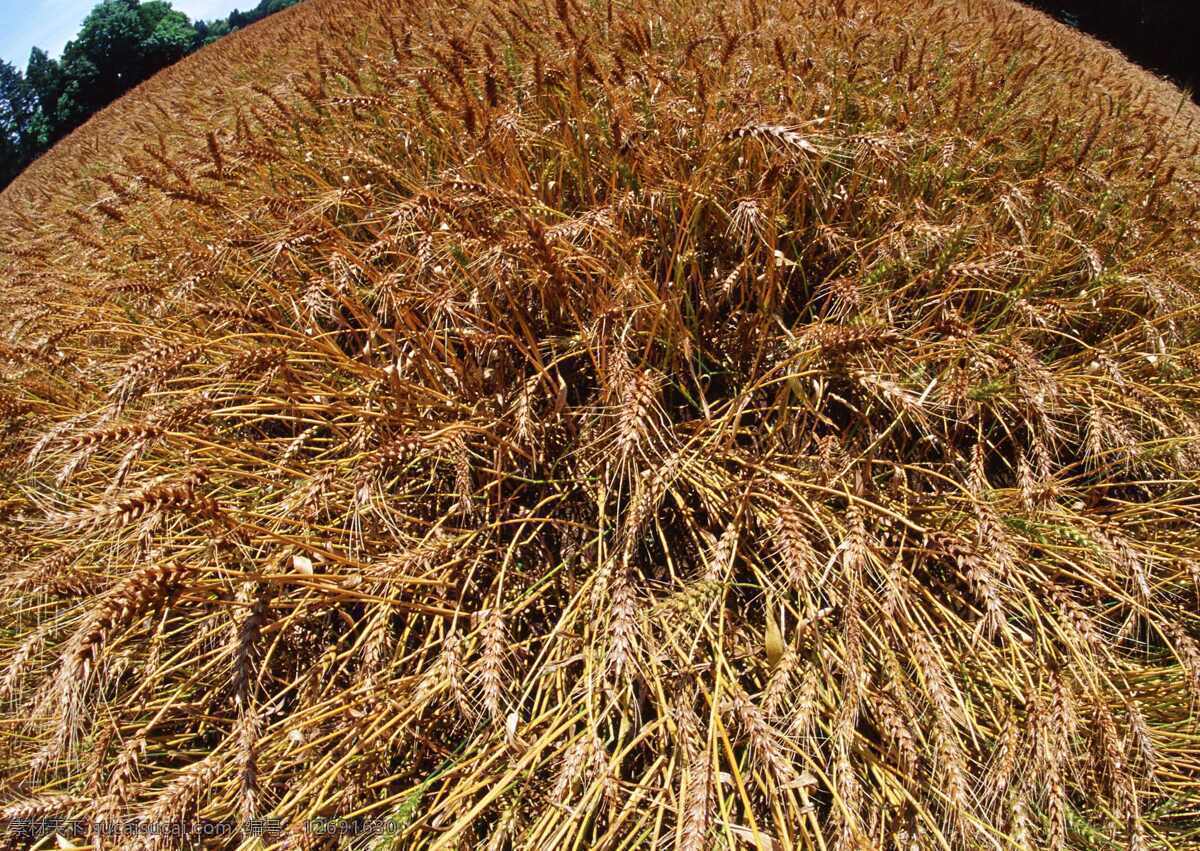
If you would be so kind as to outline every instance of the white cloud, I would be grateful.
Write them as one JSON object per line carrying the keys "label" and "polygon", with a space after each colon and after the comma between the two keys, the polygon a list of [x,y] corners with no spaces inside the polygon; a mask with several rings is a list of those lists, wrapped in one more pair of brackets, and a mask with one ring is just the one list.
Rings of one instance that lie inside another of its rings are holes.
{"label": "white cloud", "polygon": [[225,17],[236,8],[246,11],[257,5],[258,0],[243,0],[239,3],[235,0],[174,0],[172,3],[173,7],[185,13],[192,19],[210,20],[216,18]]}

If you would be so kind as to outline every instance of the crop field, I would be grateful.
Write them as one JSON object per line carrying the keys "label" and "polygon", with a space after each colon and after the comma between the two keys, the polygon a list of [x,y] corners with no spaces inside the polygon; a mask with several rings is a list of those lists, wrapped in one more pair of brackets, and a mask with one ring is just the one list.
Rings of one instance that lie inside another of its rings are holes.
{"label": "crop field", "polygon": [[621,0],[307,0],[171,66],[103,111],[39,160],[0,196],[0,809],[12,847],[518,849],[1195,851],[1200,833],[1200,108],[1111,50],[1008,0]]}

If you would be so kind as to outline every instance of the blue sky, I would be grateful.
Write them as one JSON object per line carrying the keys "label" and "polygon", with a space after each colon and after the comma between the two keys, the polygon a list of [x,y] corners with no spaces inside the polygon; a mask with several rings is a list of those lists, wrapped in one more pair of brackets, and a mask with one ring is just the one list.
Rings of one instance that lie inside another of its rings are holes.
{"label": "blue sky", "polygon": [[[81,23],[98,0],[0,0],[0,59],[7,60],[24,71],[31,48],[36,45],[46,50],[54,57],[58,57],[63,47],[77,32]],[[172,0],[172,6],[188,15],[192,19],[209,19],[225,16],[235,8],[249,9],[256,5],[256,0]]]}

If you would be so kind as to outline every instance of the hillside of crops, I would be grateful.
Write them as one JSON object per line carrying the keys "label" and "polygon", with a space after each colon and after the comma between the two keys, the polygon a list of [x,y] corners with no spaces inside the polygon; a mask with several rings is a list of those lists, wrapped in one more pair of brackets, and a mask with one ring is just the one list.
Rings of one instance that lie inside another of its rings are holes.
{"label": "hillside of crops", "polygon": [[74,131],[0,194],[0,808],[13,847],[282,848],[1189,851],[1200,841],[1200,111],[1183,93],[1067,27],[1009,0],[734,0],[728,4],[594,0],[307,0],[204,48],[148,80]]}
{"label": "hillside of crops", "polygon": [[[60,57],[54,58],[39,46],[32,46],[23,69],[0,59],[0,192],[5,188],[26,166],[102,108],[159,71],[201,47],[295,3],[297,0],[262,0],[250,12],[235,10],[224,19],[192,21],[165,0],[99,0],[85,17],[75,37],[67,42]],[[14,28],[22,22],[13,19]]]}

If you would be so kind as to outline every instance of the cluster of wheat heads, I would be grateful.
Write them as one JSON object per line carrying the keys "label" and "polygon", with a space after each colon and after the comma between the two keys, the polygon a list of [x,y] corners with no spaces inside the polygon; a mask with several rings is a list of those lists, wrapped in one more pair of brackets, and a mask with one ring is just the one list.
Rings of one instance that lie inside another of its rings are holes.
{"label": "cluster of wheat heads", "polygon": [[1142,93],[1141,78],[1006,2],[906,2],[384,3],[311,0],[179,65],[83,128],[4,195],[0,354],[0,680],[4,816],[164,821],[278,817],[283,836],[228,835],[228,845],[316,846],[313,817],[391,818],[399,832],[369,841],[397,848],[1190,849],[1200,841],[1200,570],[1200,250],[1191,108]]}

